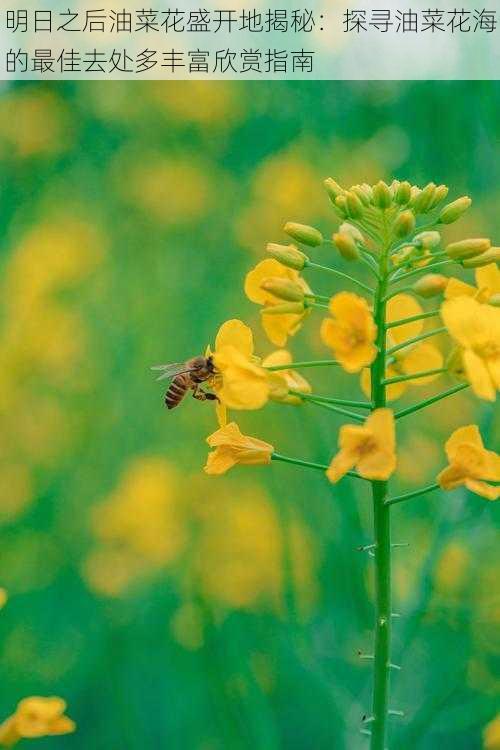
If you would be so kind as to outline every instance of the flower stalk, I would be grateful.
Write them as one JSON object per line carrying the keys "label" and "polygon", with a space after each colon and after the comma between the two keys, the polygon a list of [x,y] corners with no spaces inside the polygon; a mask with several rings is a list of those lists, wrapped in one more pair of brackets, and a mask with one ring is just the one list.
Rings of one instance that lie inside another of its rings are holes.
{"label": "flower stalk", "polygon": [[[374,667],[371,736],[370,744],[371,750],[385,750],[390,682],[391,642],[391,542],[390,509],[385,503],[387,496],[388,481],[372,481],[373,522],[374,527],[375,599],[375,628]],[[371,398],[373,409],[384,408],[386,404],[386,389],[384,384],[386,365],[386,301],[389,245],[387,243],[380,253],[379,272],[380,279],[377,287],[374,304],[374,319],[377,326],[377,355],[371,367]]]}

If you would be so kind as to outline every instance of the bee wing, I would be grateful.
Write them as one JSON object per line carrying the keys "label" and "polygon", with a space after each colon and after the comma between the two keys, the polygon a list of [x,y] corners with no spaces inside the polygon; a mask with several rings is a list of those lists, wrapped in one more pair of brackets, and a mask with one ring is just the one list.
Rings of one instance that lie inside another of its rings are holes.
{"label": "bee wing", "polygon": [[187,368],[185,362],[181,363],[173,363],[162,365],[158,365],[151,367],[152,370],[161,371],[161,373],[157,379],[157,381],[161,380],[175,377],[175,376],[185,372],[190,372],[193,368]]}

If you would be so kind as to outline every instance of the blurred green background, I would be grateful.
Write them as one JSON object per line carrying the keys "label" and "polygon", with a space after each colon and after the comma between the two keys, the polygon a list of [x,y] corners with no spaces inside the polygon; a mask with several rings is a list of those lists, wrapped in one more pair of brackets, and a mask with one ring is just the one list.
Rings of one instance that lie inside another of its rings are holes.
{"label": "blurred green background", "polygon": [[[212,407],[190,400],[168,414],[148,366],[201,354],[224,320],[239,316],[254,327],[258,353],[273,351],[260,329],[258,309],[243,297],[242,280],[269,240],[283,241],[281,226],[286,219],[314,223],[328,234],[338,225],[320,183],[328,175],[348,184],[382,178],[450,184],[452,197],[467,193],[475,199],[473,209],[447,236],[500,236],[500,89],[496,82],[129,83],[115,81],[4,86],[0,94],[1,223],[0,384],[0,510],[1,532],[0,581],[11,597],[0,616],[0,716],[7,716],[25,694],[62,695],[79,727],[75,735],[36,741],[40,749],[133,750],[140,748],[180,750],[356,750],[368,747],[358,728],[370,704],[370,666],[356,655],[371,648],[372,584],[369,559],[354,549],[370,540],[370,501],[365,489],[348,479],[332,490],[321,476],[284,465],[237,470],[220,479],[203,476],[207,436],[216,426]],[[482,747],[482,732],[497,710],[500,612],[493,504],[458,490],[394,507],[394,537],[412,545],[395,551],[395,603],[402,616],[395,625],[394,660],[404,668],[393,677],[393,705],[407,714],[391,723],[391,748],[476,750]],[[443,442],[456,426],[477,421],[490,448],[499,447],[498,411],[461,395],[419,414],[401,430],[399,486],[408,489],[432,480],[444,463]],[[242,430],[273,443],[281,453],[325,461],[333,454],[340,419],[313,407],[269,406],[263,411],[237,415]],[[317,392],[359,396],[358,380],[321,371],[309,377]],[[294,356],[324,355],[317,316],[291,342]],[[408,403],[430,389],[412,390],[403,399]]]}

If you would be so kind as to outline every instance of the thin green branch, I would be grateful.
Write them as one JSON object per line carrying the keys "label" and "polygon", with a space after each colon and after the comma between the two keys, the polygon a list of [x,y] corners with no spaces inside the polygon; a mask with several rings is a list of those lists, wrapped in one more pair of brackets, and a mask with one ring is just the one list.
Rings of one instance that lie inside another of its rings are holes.
{"label": "thin green branch", "polygon": [[429,376],[441,374],[447,372],[447,368],[438,368],[424,371],[423,371],[412,374],[403,375],[385,379],[382,381],[385,386],[398,383],[407,381],[411,381]]}
{"label": "thin green branch", "polygon": [[409,278],[413,277],[423,272],[428,272],[433,270],[438,267],[441,267],[447,265],[456,264],[458,261],[451,259],[447,259],[434,263],[430,263],[403,274],[401,276],[392,279],[391,283],[396,283],[401,281],[405,281]]}
{"label": "thin green branch", "polygon": [[447,397],[455,394],[469,387],[469,383],[461,383],[448,390],[417,404],[395,413],[395,419],[399,419],[403,417],[416,412]]}
{"label": "thin green branch", "polygon": [[300,394],[301,398],[315,405],[334,412],[341,415],[358,422],[365,422],[365,417],[359,414],[335,405],[330,404],[319,401],[312,397],[307,394]]}
{"label": "thin green branch", "polygon": [[[271,459],[291,464],[319,470],[325,471],[330,467],[327,465],[290,457],[275,452],[271,454]],[[360,476],[357,472],[351,471],[347,472],[348,477],[364,480],[364,477]]]}
{"label": "thin green branch", "polygon": [[297,465],[324,471],[328,470],[328,465],[307,461],[301,459],[293,458],[274,452],[271,455],[271,459],[284,462],[291,464]]}
{"label": "thin green branch", "polygon": [[425,487],[390,498],[387,499],[384,504],[387,505],[391,505],[406,501],[420,496],[427,493],[440,489],[439,485],[436,483],[431,484]]}
{"label": "thin green branch", "polygon": [[400,343],[394,346],[387,350],[387,354],[390,355],[400,350],[424,340],[430,337],[446,332],[447,328],[444,326],[431,330]]}
{"label": "thin green branch", "polygon": [[263,368],[271,372],[276,371],[293,369],[328,366],[340,366],[339,362],[335,360],[316,360],[312,361],[305,361],[293,362],[289,364],[266,366]]}
{"label": "thin green branch", "polygon": [[325,266],[318,264],[308,260],[305,264],[304,268],[309,268],[324,271],[335,275],[351,282],[363,289],[364,291],[369,293],[373,295],[373,289],[357,279],[341,271]]}
{"label": "thin green branch", "polygon": [[304,301],[304,306],[310,308],[324,309],[328,310],[329,309],[329,305],[321,303],[316,302],[312,300],[306,298]]}
{"label": "thin green branch", "polygon": [[393,328],[398,326],[417,321],[429,318],[434,317],[440,314],[440,310],[438,309],[436,310],[430,311],[418,314],[387,323],[386,326],[387,329]]}
{"label": "thin green branch", "polygon": [[301,397],[311,398],[318,402],[337,405],[369,410],[373,407],[371,403],[352,400],[340,399],[322,396],[314,393],[306,394],[300,391],[291,389],[288,393]]}

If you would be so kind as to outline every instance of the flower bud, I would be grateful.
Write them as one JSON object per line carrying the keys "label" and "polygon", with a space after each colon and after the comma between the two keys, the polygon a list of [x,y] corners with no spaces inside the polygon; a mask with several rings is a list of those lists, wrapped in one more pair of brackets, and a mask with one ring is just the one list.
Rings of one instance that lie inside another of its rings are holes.
{"label": "flower bud", "polygon": [[425,213],[429,211],[432,202],[435,196],[436,188],[435,183],[431,182],[418,194],[412,202],[412,207],[416,213]]}
{"label": "flower bud", "polygon": [[277,277],[272,277],[264,280],[261,284],[261,288],[279,299],[291,302],[302,302],[304,298],[304,291],[300,285],[290,280]]}
{"label": "flower bud", "polygon": [[412,288],[415,294],[423,298],[430,298],[443,293],[448,283],[449,278],[440,274],[427,274],[421,278],[414,284]]}
{"label": "flower bud", "polygon": [[347,208],[347,200],[345,195],[339,195],[335,200],[334,204],[339,214],[343,217],[341,218],[346,218],[348,213]]}
{"label": "flower bud", "polygon": [[431,249],[436,247],[440,244],[441,240],[441,236],[439,232],[435,231],[425,231],[420,233],[413,238],[413,242],[419,246],[427,249]]}
{"label": "flower bud", "polygon": [[389,187],[391,194],[394,198],[401,183],[398,179],[394,179]]}
{"label": "flower bud", "polygon": [[363,205],[364,206],[369,206],[371,201],[371,197],[369,193],[365,189],[363,186],[355,185],[350,188],[350,192],[357,196]]}
{"label": "flower bud", "polygon": [[323,237],[320,231],[315,228],[310,226],[292,222],[287,222],[284,227],[284,232],[297,241],[312,247],[321,245],[323,241]]}
{"label": "flower bud", "polygon": [[439,215],[439,222],[445,224],[450,224],[458,220],[468,209],[472,205],[472,200],[467,196],[463,196],[444,207]]}
{"label": "flower bud", "polygon": [[284,266],[298,270],[302,270],[309,258],[294,245],[284,245],[273,243],[268,243],[266,250],[270,255]]}
{"label": "flower bud", "polygon": [[489,298],[488,303],[493,306],[496,307],[500,307],[500,293],[496,293]]}
{"label": "flower bud", "polygon": [[491,247],[485,252],[481,254],[464,260],[462,264],[465,268],[474,268],[500,262],[500,247]]}
{"label": "flower bud", "polygon": [[359,252],[354,237],[347,232],[334,233],[332,238],[336,247],[344,259],[350,261],[359,259]]}
{"label": "flower bud", "polygon": [[373,201],[373,187],[366,183],[361,183],[360,187],[364,192],[368,198],[370,203]]}
{"label": "flower bud", "polygon": [[490,248],[491,244],[490,240],[485,238],[481,238],[479,239],[467,239],[447,245],[445,249],[448,256],[456,260],[461,260],[470,258],[482,254]]}
{"label": "flower bud", "polygon": [[407,246],[392,255],[392,261],[395,266],[399,266],[404,264],[410,261],[416,250],[415,246]]}
{"label": "flower bud", "polygon": [[404,205],[408,203],[411,197],[411,184],[406,181],[400,183],[397,189],[395,194],[395,198],[396,202],[400,205]]}
{"label": "flower bud", "polygon": [[429,207],[429,210],[433,209],[442,201],[448,196],[449,189],[446,185],[442,184],[437,187],[433,198]]}
{"label": "flower bud", "polygon": [[381,209],[385,209],[389,207],[392,203],[392,198],[390,190],[388,186],[385,182],[381,180],[373,188],[373,202],[375,206]]}
{"label": "flower bud", "polygon": [[261,309],[261,314],[269,315],[292,314],[302,314],[305,308],[304,303],[296,302],[286,302],[281,304],[266,306]]}
{"label": "flower bud", "polygon": [[411,187],[409,203],[410,206],[414,206],[414,204],[419,195],[421,194],[422,190],[417,186],[413,186]]}
{"label": "flower bud", "polygon": [[335,202],[335,199],[340,195],[344,195],[345,191],[336,181],[331,178],[327,178],[329,179],[324,180],[324,186],[332,202]]}
{"label": "flower bud", "polygon": [[347,207],[348,217],[355,219],[359,219],[362,217],[364,209],[363,208],[363,204],[358,196],[354,192],[349,191],[346,196],[347,203]]}
{"label": "flower bud", "polygon": [[415,228],[416,221],[415,216],[412,210],[405,210],[398,216],[394,224],[393,230],[395,235],[401,238],[407,236],[413,232]]}
{"label": "flower bud", "polygon": [[355,241],[363,243],[364,239],[362,233],[358,229],[358,228],[347,222],[345,222],[340,225],[339,229],[339,233],[346,233],[351,235]]}

